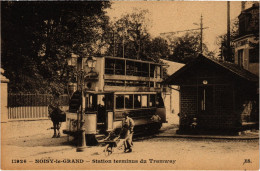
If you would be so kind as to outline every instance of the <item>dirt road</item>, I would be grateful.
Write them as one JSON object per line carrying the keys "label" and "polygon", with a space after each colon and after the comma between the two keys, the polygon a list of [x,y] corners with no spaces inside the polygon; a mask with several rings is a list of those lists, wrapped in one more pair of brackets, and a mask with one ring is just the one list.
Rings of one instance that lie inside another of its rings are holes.
{"label": "dirt road", "polygon": [[[199,169],[258,169],[259,165],[259,155],[258,140],[233,140],[195,139],[157,138],[154,136],[143,137],[143,136],[135,138],[133,152],[131,153],[124,153],[123,150],[115,149],[112,155],[108,156],[104,155],[102,147],[87,147],[85,152],[76,152],[76,146],[68,142],[68,137],[63,135],[61,138],[51,138],[53,132],[47,131],[43,133],[17,137],[11,137],[2,141],[2,168],[15,169],[22,169],[29,168],[42,170],[49,169],[123,169],[121,170],[130,169],[190,169],[194,170]],[[26,163],[21,163],[22,161],[26,161]]]}

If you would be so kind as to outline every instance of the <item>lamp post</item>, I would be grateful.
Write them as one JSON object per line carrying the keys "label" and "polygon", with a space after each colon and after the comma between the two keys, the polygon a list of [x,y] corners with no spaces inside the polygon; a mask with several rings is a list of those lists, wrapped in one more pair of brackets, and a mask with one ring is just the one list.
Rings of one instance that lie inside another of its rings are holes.
{"label": "lamp post", "polygon": [[93,72],[94,67],[95,69],[96,64],[96,60],[92,57],[88,57],[86,61],[87,65],[91,70],[90,72]]}
{"label": "lamp post", "polygon": [[[85,63],[84,62],[84,58],[74,54],[71,54],[71,57],[67,58],[68,65],[72,66],[76,66],[76,70],[77,69],[75,74],[77,77],[77,90],[80,91],[81,97],[80,111],[76,113],[81,116],[76,118],[80,118],[79,125],[78,129],[79,128],[78,132],[80,133],[81,139],[80,137],[81,142],[79,142],[77,148],[77,152],[83,152],[86,147],[86,143],[85,130],[83,126],[85,121],[83,115],[84,117],[83,99],[84,95],[85,79],[88,73],[84,70]],[[96,60],[92,57],[88,57],[86,61],[87,66],[92,70],[89,72],[93,72],[93,68],[94,69],[96,64]]]}

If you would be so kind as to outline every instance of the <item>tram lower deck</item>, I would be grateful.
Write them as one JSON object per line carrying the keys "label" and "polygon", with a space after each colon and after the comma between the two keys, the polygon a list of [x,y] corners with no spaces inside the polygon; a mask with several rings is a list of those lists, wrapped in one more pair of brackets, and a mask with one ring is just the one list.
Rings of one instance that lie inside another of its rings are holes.
{"label": "tram lower deck", "polygon": [[[70,110],[66,115],[66,128],[63,132],[70,135],[76,135],[81,126],[80,120],[84,121],[82,126],[84,129],[86,134],[96,135],[105,134],[117,128],[121,128],[124,119],[123,114],[125,112],[129,113],[129,116],[134,120],[135,124],[135,128],[134,130],[136,133],[148,130],[151,131],[159,130],[161,128],[162,124],[166,122],[166,114],[162,99],[160,95],[154,92],[152,93],[147,93],[139,94],[135,93],[130,94],[102,93],[97,94],[93,93],[90,93],[85,96],[85,100],[83,100],[86,105],[85,108],[86,109],[82,115],[78,110],[73,110],[73,104],[70,108]],[[79,108],[79,105],[74,105]],[[83,117],[81,120],[81,115]]]}

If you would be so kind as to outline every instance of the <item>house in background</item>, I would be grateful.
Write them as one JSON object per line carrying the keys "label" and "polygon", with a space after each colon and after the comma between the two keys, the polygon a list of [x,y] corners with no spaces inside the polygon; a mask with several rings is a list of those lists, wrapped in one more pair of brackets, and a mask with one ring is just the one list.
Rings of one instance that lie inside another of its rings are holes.
{"label": "house in background", "polygon": [[[164,89],[163,93],[163,97],[165,104],[167,121],[172,123],[173,124],[179,124],[179,116],[178,116],[180,104],[179,106],[179,86],[173,85],[164,85],[163,88]],[[166,74],[169,76],[173,74],[185,65],[186,64],[171,61],[162,59],[160,60],[165,64],[166,68]]]}
{"label": "house in background", "polygon": [[240,3],[242,7],[241,9],[241,13],[238,17],[239,21],[239,33],[238,37],[234,40],[233,41],[235,48],[235,64],[259,76],[259,2],[252,2],[252,6],[246,9],[245,7],[248,2],[244,1]]}
{"label": "house in background", "polygon": [[201,55],[193,61],[187,64],[168,78],[162,83],[169,85],[175,85],[180,86],[180,114],[179,133],[183,133],[190,132],[192,123],[196,120],[196,130],[201,133],[210,132],[223,134],[230,132],[238,132],[248,128],[250,126],[255,126],[258,128],[259,122],[258,124],[259,115],[258,117],[259,108],[258,95],[257,91],[258,87],[258,76],[257,76],[233,63],[212,59]]}

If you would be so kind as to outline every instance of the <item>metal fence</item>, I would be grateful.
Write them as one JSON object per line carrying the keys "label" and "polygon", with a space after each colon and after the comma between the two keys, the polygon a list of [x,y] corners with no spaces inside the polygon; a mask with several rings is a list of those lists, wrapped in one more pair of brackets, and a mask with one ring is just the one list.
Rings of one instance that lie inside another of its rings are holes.
{"label": "metal fence", "polygon": [[[53,97],[49,94],[14,94],[10,93],[12,94],[8,94],[8,119],[11,120],[21,120],[42,119],[47,119],[48,117],[48,105],[53,101]],[[67,95],[61,95],[59,99],[59,104],[64,107],[68,106],[69,100],[69,96]]]}

